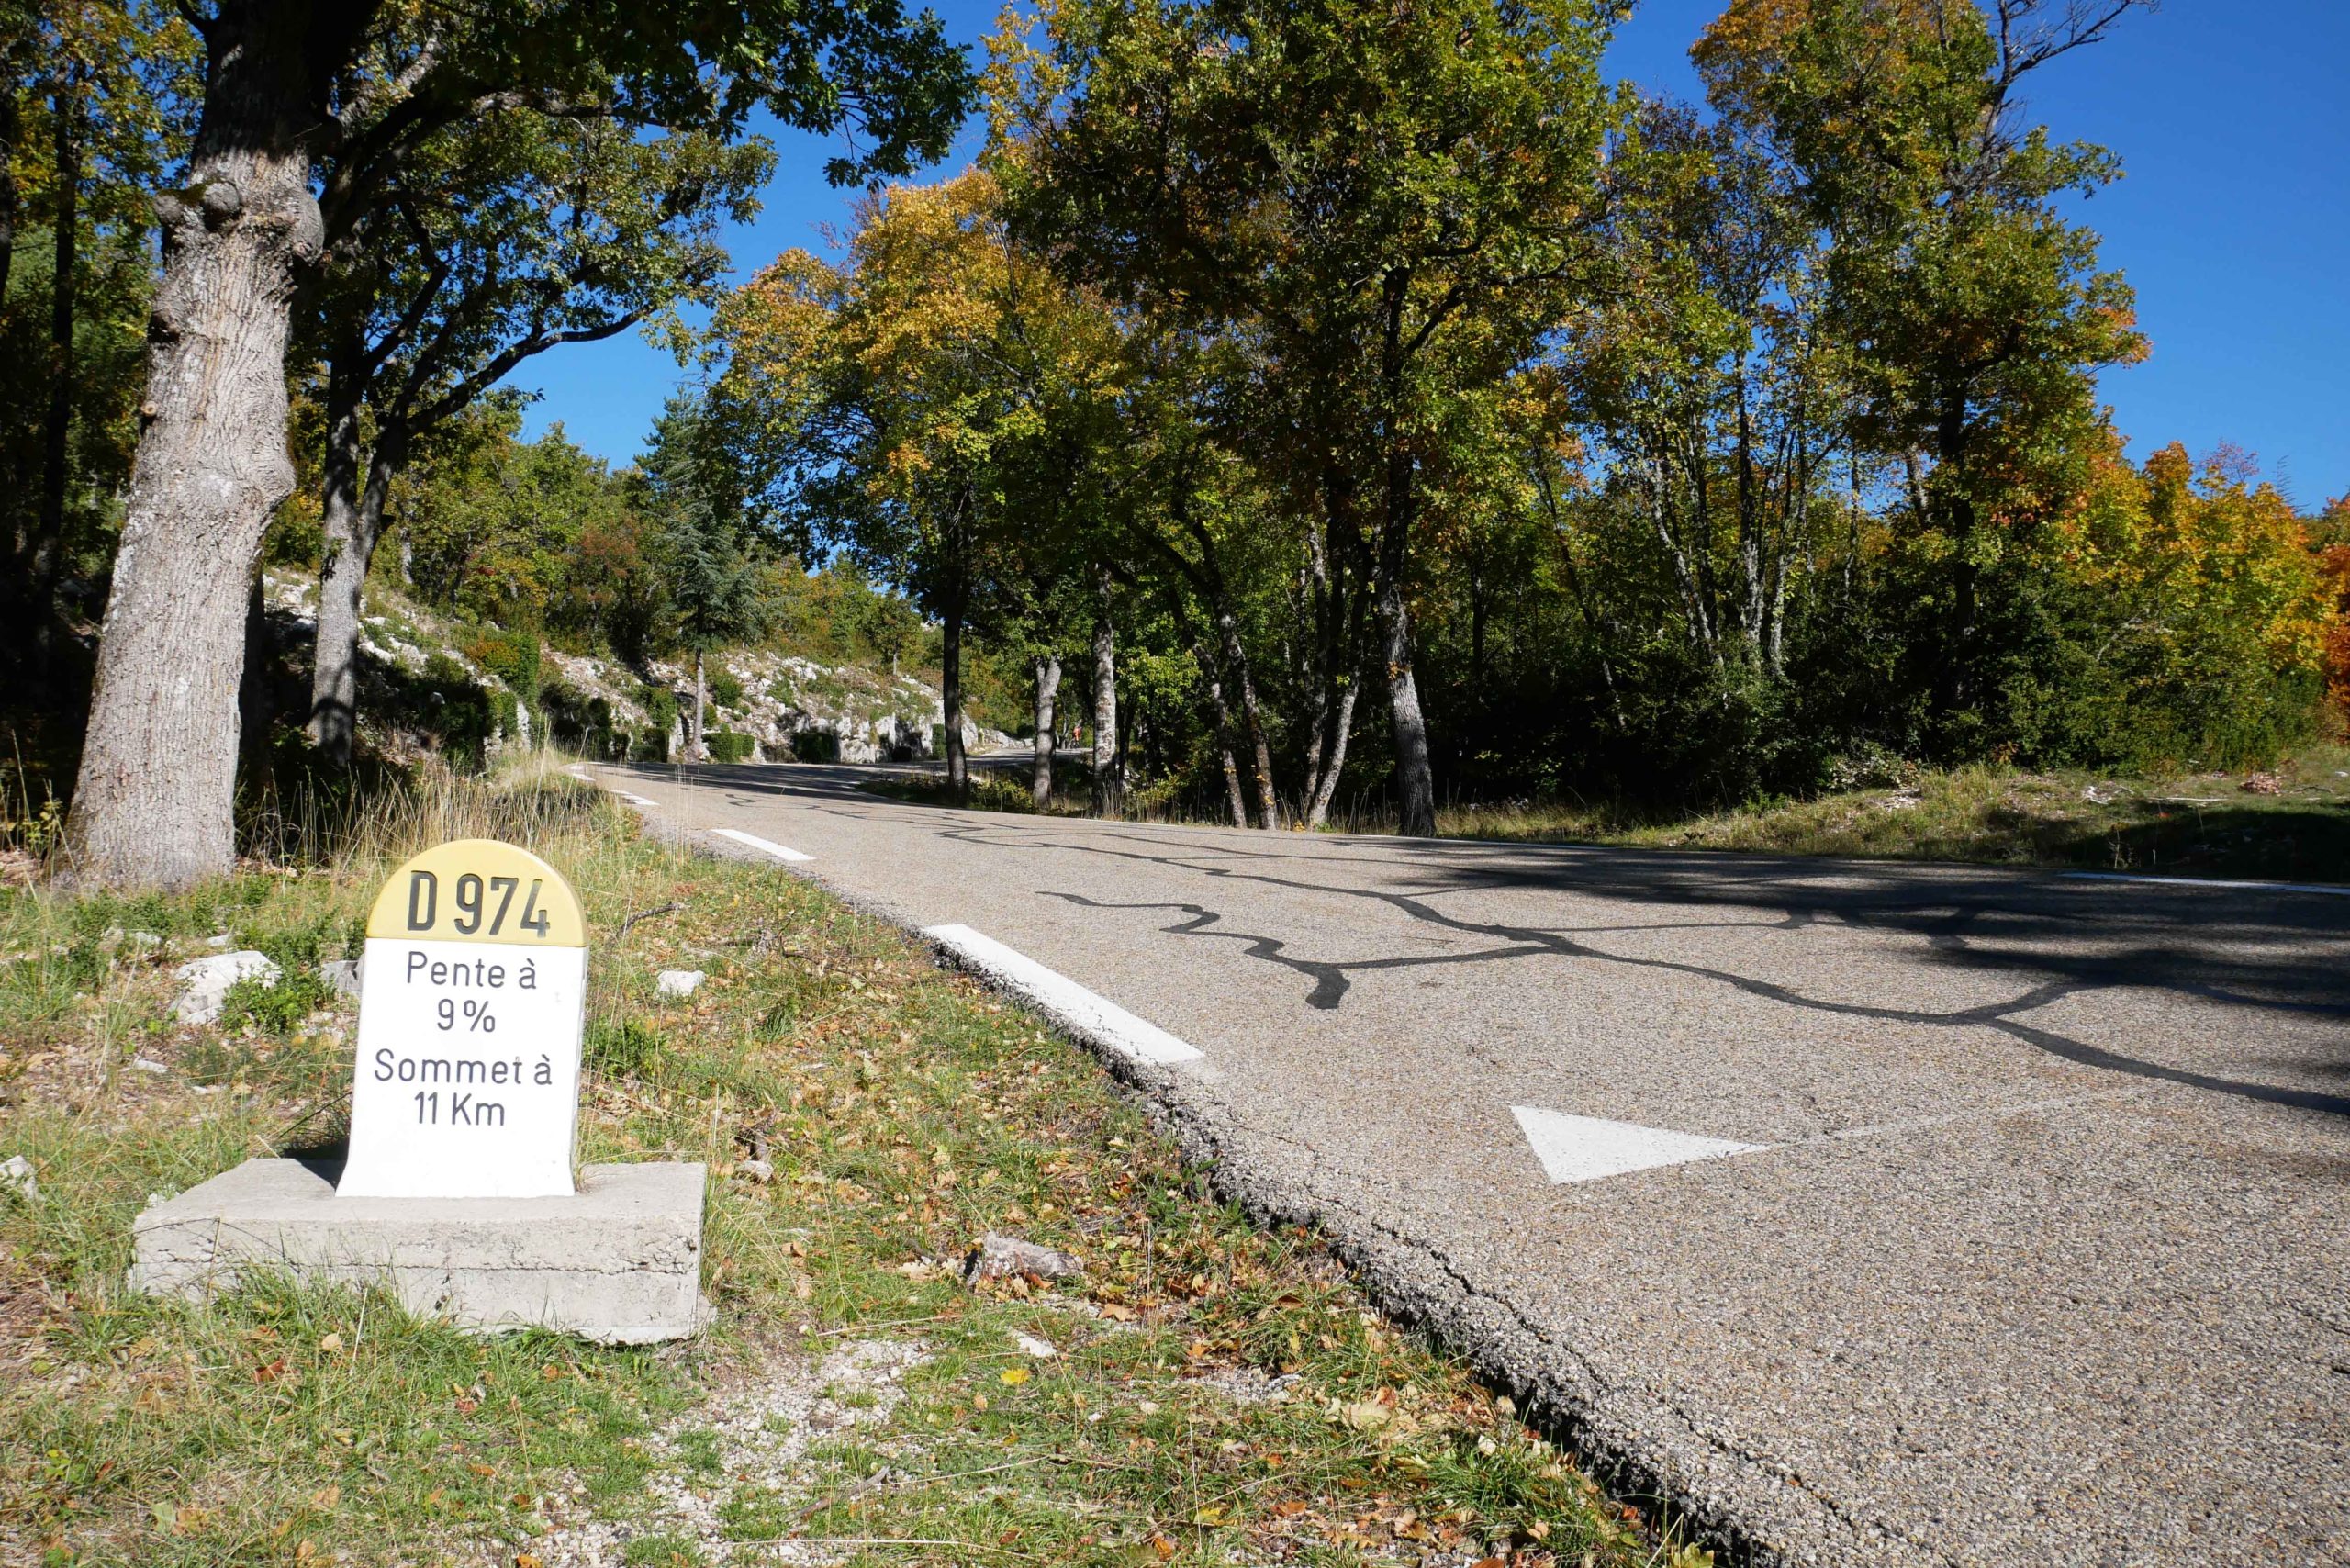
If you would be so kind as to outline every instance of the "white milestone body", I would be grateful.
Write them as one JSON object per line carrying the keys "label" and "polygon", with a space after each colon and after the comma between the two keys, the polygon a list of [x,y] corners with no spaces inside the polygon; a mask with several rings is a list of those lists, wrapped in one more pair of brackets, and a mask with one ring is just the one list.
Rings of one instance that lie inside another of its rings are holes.
{"label": "white milestone body", "polygon": [[514,846],[476,840],[441,846],[394,874],[370,919],[360,1007],[349,1157],[336,1191],[341,1197],[524,1198],[571,1195],[586,983],[584,933],[576,901],[552,868]]}

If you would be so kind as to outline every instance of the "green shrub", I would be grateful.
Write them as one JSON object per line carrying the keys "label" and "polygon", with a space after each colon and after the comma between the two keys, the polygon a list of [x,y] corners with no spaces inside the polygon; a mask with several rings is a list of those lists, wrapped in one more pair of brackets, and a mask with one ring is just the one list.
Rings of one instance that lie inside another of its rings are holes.
{"label": "green shrub", "polygon": [[676,693],[666,688],[645,685],[639,687],[638,700],[646,714],[649,724],[655,729],[666,732],[677,722],[680,709]]}
{"label": "green shrub", "polygon": [[719,730],[710,730],[705,733],[705,743],[711,760],[721,763],[740,763],[748,761],[752,756],[755,744],[752,736],[746,733]]}
{"label": "green shrub", "polygon": [[479,768],[498,717],[487,691],[463,665],[443,652],[431,654],[420,678],[406,681],[406,689],[388,707],[387,717],[435,734],[447,759],[461,768]]}
{"label": "green shrub", "polygon": [[791,748],[796,760],[806,763],[821,763],[838,762],[840,754],[839,736],[834,731],[811,728],[794,732],[791,737]]}
{"label": "green shrub", "polygon": [[466,657],[507,685],[521,700],[530,701],[537,696],[540,685],[543,650],[539,638],[532,633],[488,627],[476,630],[461,646]]}
{"label": "green shrub", "polygon": [[520,729],[518,716],[522,704],[511,690],[493,688],[487,695],[498,734],[509,737],[516,735]]}
{"label": "green shrub", "polygon": [[542,687],[541,700],[554,737],[558,743],[586,756],[598,757],[626,754],[626,734],[614,730],[610,703],[601,696],[588,697],[559,679],[551,679]]}
{"label": "green shrub", "polygon": [[656,762],[669,761],[667,751],[668,737],[679,716],[679,704],[675,692],[664,687],[643,685],[638,688],[637,700],[647,715],[646,729],[637,739],[631,754],[638,760]]}
{"label": "green shrub", "polygon": [[707,681],[710,696],[720,707],[739,709],[743,704],[744,690],[742,681],[729,670],[720,668],[710,673]]}
{"label": "green shrub", "polygon": [[225,1029],[234,1030],[249,1020],[262,1032],[277,1036],[287,1036],[329,1000],[329,989],[314,969],[286,969],[275,985],[265,985],[258,976],[234,981],[224,995],[220,1021]]}
{"label": "green shrub", "polygon": [[633,1017],[618,1020],[600,1018],[591,1021],[585,1033],[584,1052],[587,1067],[607,1078],[640,1078],[655,1063],[666,1046],[659,1031]]}

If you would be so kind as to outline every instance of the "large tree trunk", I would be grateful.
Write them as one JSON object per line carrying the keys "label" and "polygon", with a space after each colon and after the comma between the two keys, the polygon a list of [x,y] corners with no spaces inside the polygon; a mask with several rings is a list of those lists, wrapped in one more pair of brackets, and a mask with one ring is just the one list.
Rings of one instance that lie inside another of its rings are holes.
{"label": "large tree trunk", "polygon": [[1330,717],[1341,682],[1340,669],[1348,613],[1348,542],[1354,534],[1351,480],[1343,467],[1334,463],[1324,468],[1321,486],[1323,503],[1317,526],[1305,531],[1306,554],[1302,578],[1313,609],[1314,667],[1300,671],[1310,693],[1303,729],[1307,747],[1300,799],[1310,801],[1322,792],[1325,771],[1330,760]]}
{"label": "large tree trunk", "polygon": [[1232,825],[1238,829],[1248,827],[1247,808],[1234,751],[1232,717],[1218,670],[1203,644],[1194,643],[1192,650],[1211,700],[1218,757],[1226,792]]}
{"label": "large tree trunk", "polygon": [[319,751],[338,765],[349,766],[354,749],[359,640],[364,583],[381,534],[389,486],[406,462],[406,441],[397,430],[383,432],[368,463],[364,487],[354,494],[359,465],[357,397],[352,388],[343,408],[330,386],[322,516],[325,535],[308,731]]}
{"label": "large tree trunk", "polygon": [[1348,596],[1351,603],[1334,621],[1323,642],[1316,693],[1311,711],[1311,752],[1301,799],[1304,803],[1307,826],[1317,829],[1324,825],[1344,767],[1360,684],[1367,592],[1359,590]]}
{"label": "large tree trunk", "polygon": [[151,313],[149,379],[111,594],[104,618],[91,711],[61,868],[76,880],[122,887],[181,888],[230,871],[234,861],[232,809],[246,594],[267,519],[295,485],[285,441],[285,353],[297,269],[318,256],[321,229],[301,138],[311,87],[303,48],[308,9],[294,5],[222,9],[213,26],[205,109],[191,157],[189,188],[157,199],[163,235],[162,271]]}
{"label": "large tree trunk", "polygon": [[349,765],[352,750],[356,691],[356,653],[364,569],[355,552],[362,460],[359,378],[346,364],[356,351],[344,346],[331,355],[325,398],[320,502],[323,542],[310,712],[305,726],[314,745],[338,764]]}
{"label": "large tree trunk", "polygon": [[1426,723],[1414,673],[1410,619],[1402,581],[1416,499],[1411,454],[1390,443],[1375,603],[1389,694],[1395,761],[1400,833],[1411,836],[1433,836],[1435,830],[1433,784]]}
{"label": "large tree trunk", "polygon": [[1345,763],[1360,682],[1358,671],[1343,688],[1336,710],[1332,741],[1326,765],[1308,802],[1307,826],[1317,831],[1325,824]]}
{"label": "large tree trunk", "polygon": [[1409,617],[1401,588],[1391,574],[1378,587],[1378,608],[1386,669],[1395,751],[1400,833],[1412,836],[1434,836],[1435,829],[1432,777],[1425,722],[1413,670]]}
{"label": "large tree trunk", "polygon": [[1228,610],[1219,613],[1218,625],[1226,660],[1234,669],[1241,703],[1243,721],[1253,756],[1259,827],[1269,831],[1279,827],[1279,812],[1267,737],[1249,663],[1238,634],[1237,620]]}
{"label": "large tree trunk", "polygon": [[1112,582],[1106,567],[1097,569],[1097,616],[1092,643],[1092,810],[1097,816],[1116,820],[1122,814],[1124,801],[1124,766],[1117,711],[1114,627],[1112,611]]}
{"label": "large tree trunk", "polygon": [[1035,676],[1033,800],[1040,812],[1047,807],[1052,793],[1054,755],[1058,719],[1057,698],[1062,672],[1058,654],[1047,654],[1035,660]]}
{"label": "large tree trunk", "polygon": [[963,709],[961,648],[963,627],[963,608],[959,592],[951,595],[942,624],[942,709],[944,720],[944,745],[949,788],[958,792],[968,789],[968,766],[962,735]]}
{"label": "large tree trunk", "polygon": [[1416,461],[1404,435],[1402,384],[1405,353],[1401,348],[1404,303],[1408,295],[1409,274],[1401,269],[1390,274],[1386,286],[1386,340],[1382,353],[1382,380],[1387,392],[1381,435],[1386,451],[1377,563],[1377,612],[1382,641],[1393,735],[1401,834],[1431,837],[1435,831],[1432,777],[1425,721],[1413,672],[1410,621],[1404,588],[1404,573],[1416,516]]}
{"label": "large tree trunk", "polygon": [[704,655],[701,650],[696,649],[694,659],[694,693],[688,760],[698,763],[705,763],[710,759],[706,743],[705,714],[707,704]]}
{"label": "large tree trunk", "polygon": [[1768,551],[1760,510],[1762,502],[1753,454],[1753,432],[1746,373],[1742,356],[1734,381],[1737,405],[1735,456],[1738,547],[1740,552],[1741,657],[1751,663],[1760,655],[1767,641]]}

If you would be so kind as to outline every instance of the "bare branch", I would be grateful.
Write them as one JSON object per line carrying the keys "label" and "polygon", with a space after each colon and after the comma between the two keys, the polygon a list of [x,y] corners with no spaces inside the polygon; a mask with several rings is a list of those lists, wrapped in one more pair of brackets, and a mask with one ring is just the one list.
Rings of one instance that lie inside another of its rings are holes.
{"label": "bare branch", "polygon": [[2156,10],[2159,0],[2065,0],[2053,7],[2050,0],[1998,0],[1996,21],[2000,55],[1999,85],[2002,93],[2022,75],[2076,49],[2099,42],[2130,10]]}

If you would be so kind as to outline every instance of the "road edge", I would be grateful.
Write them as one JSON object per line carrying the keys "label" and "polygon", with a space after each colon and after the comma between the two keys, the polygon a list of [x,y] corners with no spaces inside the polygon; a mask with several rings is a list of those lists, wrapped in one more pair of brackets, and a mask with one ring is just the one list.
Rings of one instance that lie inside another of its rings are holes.
{"label": "road edge", "polygon": [[645,831],[698,855],[754,864],[814,883],[860,913],[887,924],[930,951],[942,968],[956,970],[1039,1016],[1090,1053],[1115,1082],[1133,1094],[1217,1193],[1262,1226],[1305,1225],[1321,1230],[1378,1309],[1465,1360],[1483,1380],[1512,1398],[1528,1423],[1560,1443],[1612,1495],[1663,1512],[1684,1537],[1717,1551],[1726,1568],[1834,1568],[1868,1562],[1950,1562],[1933,1545],[1848,1516],[1795,1473],[1707,1437],[1687,1413],[1645,1390],[1609,1387],[1584,1358],[1459,1272],[1438,1248],[1396,1231],[1325,1188],[1315,1179],[1313,1153],[1249,1125],[1208,1082],[1171,1068],[1140,1061],[1074,1022],[1053,1014],[928,935],[911,913],[824,877],[821,861],[785,864],[699,827],[639,813]]}

